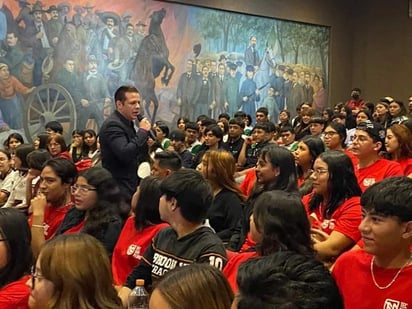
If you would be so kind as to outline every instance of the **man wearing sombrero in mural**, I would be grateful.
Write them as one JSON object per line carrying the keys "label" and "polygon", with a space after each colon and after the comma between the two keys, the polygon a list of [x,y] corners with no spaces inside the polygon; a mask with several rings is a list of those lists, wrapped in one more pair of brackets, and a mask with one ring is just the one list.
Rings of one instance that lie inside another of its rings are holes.
{"label": "man wearing sombrero in mural", "polygon": [[86,13],[84,17],[83,16],[83,21],[86,26],[95,30],[98,24],[98,17],[93,11],[93,10],[95,6],[88,2],[82,7],[85,9]]}
{"label": "man wearing sombrero in mural", "polygon": [[24,38],[28,47],[32,48],[33,59],[34,61],[33,80],[33,84],[36,86],[40,85],[42,81],[42,64],[48,53],[48,50],[52,47],[49,34],[49,30],[47,24],[43,20],[43,15],[45,11],[42,8],[38,3],[34,4],[30,13],[33,16],[33,20],[26,29],[25,33]]}
{"label": "man wearing sombrero in mural", "polygon": [[62,2],[57,6],[60,12],[59,16],[60,20],[63,25],[70,22],[69,14],[71,10],[71,4],[67,2]]}
{"label": "man wearing sombrero in mural", "polygon": [[60,13],[60,9],[55,5],[51,5],[47,11],[46,12],[50,15],[50,19],[47,22],[47,26],[51,40],[52,47],[57,45],[60,34],[63,28],[63,24],[61,22],[59,18]]}
{"label": "man wearing sombrero in mural", "polygon": [[113,52],[113,50],[111,46],[112,41],[118,34],[118,30],[117,32],[116,26],[118,26],[120,22],[120,18],[116,13],[108,11],[107,11],[100,14],[100,18],[105,24],[106,25],[102,32],[100,39],[100,41],[104,56],[106,57],[106,60],[110,59]]}

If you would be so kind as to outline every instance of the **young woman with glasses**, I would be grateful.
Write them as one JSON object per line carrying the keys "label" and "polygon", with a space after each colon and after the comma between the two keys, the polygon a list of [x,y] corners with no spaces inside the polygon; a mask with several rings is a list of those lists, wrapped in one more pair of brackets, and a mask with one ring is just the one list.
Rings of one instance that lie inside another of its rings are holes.
{"label": "young woman with glasses", "polygon": [[320,259],[327,262],[331,262],[343,252],[349,249],[360,240],[360,234],[358,227],[361,221],[361,210],[360,201],[361,191],[356,178],[352,162],[348,156],[340,151],[328,151],[320,155],[315,161],[313,167],[309,172],[313,187],[313,192],[303,197],[303,202],[312,225],[312,238],[314,241],[314,247]]}
{"label": "young woman with glasses", "polygon": [[93,236],[103,244],[109,254],[111,255],[120,233],[123,223],[121,217],[121,212],[126,207],[118,186],[112,176],[110,172],[103,168],[97,167],[93,167],[80,174],[75,183],[71,188],[71,193],[75,204],[70,208],[55,235],[64,234],[69,234],[81,232],[86,233]]}
{"label": "young woman with glasses", "polygon": [[16,209],[10,208],[0,208],[0,308],[15,308],[20,309],[27,308],[27,303],[30,291],[25,285],[30,268],[33,261],[32,251],[30,246],[31,238],[30,230],[27,219],[23,213]]}

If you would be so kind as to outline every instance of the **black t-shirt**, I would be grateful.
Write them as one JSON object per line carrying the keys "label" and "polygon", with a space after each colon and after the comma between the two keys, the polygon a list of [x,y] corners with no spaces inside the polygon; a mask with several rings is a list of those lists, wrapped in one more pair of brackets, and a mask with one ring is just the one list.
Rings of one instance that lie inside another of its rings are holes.
{"label": "black t-shirt", "polygon": [[229,141],[228,141],[223,144],[223,148],[228,151],[231,152],[236,161],[237,162],[239,155],[240,152],[244,142],[244,140],[241,136],[239,139],[233,142]]}
{"label": "black t-shirt", "polygon": [[135,283],[136,279],[145,279],[145,286],[150,286],[155,281],[162,277],[167,271],[193,263],[208,263],[222,271],[227,261],[226,251],[220,238],[208,227],[202,226],[193,232],[180,238],[172,227],[166,228],[160,231],[153,240],[151,245],[145,252],[138,266],[136,266],[126,280],[125,286],[131,289],[135,288]]}

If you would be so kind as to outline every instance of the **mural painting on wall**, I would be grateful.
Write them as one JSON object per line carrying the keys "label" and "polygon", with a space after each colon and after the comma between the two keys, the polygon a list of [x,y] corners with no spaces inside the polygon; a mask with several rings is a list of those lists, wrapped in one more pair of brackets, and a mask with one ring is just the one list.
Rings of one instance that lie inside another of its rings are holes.
{"label": "mural painting on wall", "polygon": [[23,130],[29,138],[42,131],[46,122],[56,120],[61,121],[70,133],[73,128],[83,129],[92,126],[97,129],[114,107],[113,94],[120,85],[133,84],[140,90],[142,99],[141,110],[152,120],[161,120],[174,125],[177,118],[183,116],[193,119],[200,113],[215,117],[224,112],[232,115],[240,109],[254,117],[256,107],[268,106],[272,120],[277,122],[278,112],[286,108],[294,115],[297,105],[305,101],[312,103],[316,110],[321,111],[327,104],[327,90],[329,28],[286,21],[158,1],[144,0],[71,1],[67,2],[24,0],[0,1],[0,107],[1,115],[0,132],[10,129]]}

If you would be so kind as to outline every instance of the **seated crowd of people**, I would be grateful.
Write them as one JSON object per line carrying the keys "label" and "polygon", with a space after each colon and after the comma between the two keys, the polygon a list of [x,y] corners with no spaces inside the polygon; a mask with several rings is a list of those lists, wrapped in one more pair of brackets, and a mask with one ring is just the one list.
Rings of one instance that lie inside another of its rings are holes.
{"label": "seated crowd of people", "polygon": [[[66,145],[61,124],[52,120],[32,144],[25,143],[20,133],[10,134],[0,152],[0,308],[127,308],[130,294],[139,279],[143,279],[145,288],[151,295],[146,308],[156,309],[303,308],[408,308],[412,303],[410,276],[412,271],[412,123],[402,102],[386,96],[373,105],[349,101],[324,110],[320,116],[306,101],[299,106],[298,115],[291,120],[289,110],[280,111],[278,124],[271,122],[270,111],[265,107],[257,108],[252,125],[251,116],[239,111],[233,115],[221,114],[217,120],[201,114],[196,121],[181,117],[172,131],[164,121],[140,125],[147,153],[140,154],[137,167],[130,166],[139,182],[131,198],[124,194],[124,185],[106,168],[98,134],[91,129],[73,130],[71,143]],[[116,107],[126,108],[127,99]]]}

